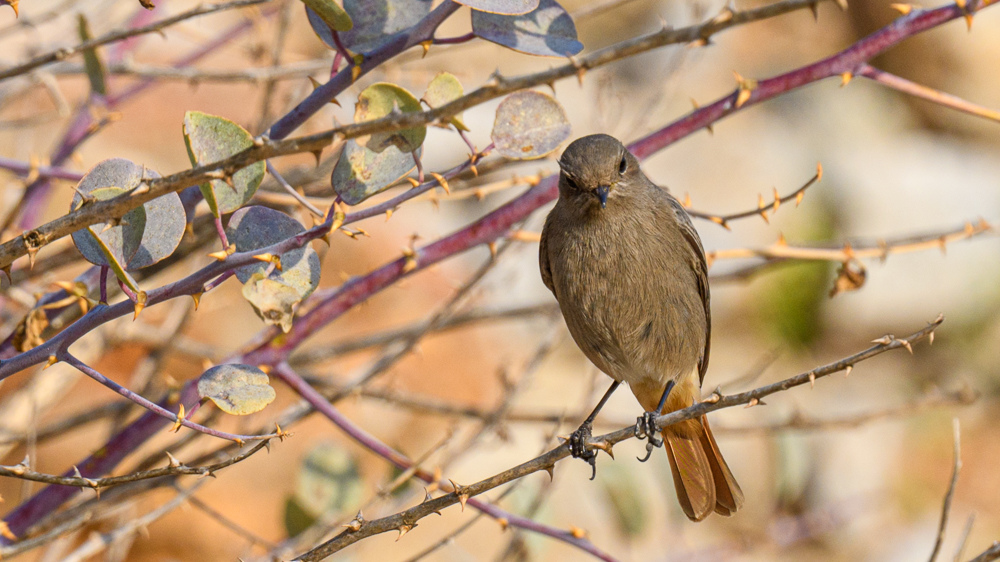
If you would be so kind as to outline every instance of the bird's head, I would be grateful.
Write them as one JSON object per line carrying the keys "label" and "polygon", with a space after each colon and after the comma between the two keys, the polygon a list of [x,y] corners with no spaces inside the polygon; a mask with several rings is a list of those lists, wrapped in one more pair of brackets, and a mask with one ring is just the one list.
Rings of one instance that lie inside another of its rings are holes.
{"label": "bird's head", "polygon": [[589,207],[594,206],[604,209],[616,199],[628,194],[630,183],[640,174],[638,161],[618,139],[604,134],[596,134],[579,138],[571,143],[566,149],[559,160],[561,170],[559,186],[561,198],[578,205]]}

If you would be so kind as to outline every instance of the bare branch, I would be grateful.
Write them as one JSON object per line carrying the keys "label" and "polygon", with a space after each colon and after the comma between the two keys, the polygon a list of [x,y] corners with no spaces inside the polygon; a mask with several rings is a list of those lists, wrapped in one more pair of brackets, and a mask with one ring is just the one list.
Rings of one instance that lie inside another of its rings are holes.
{"label": "bare branch", "polygon": [[929,558],[929,562],[935,562],[942,546],[951,508],[952,503],[962,464],[960,450],[960,424],[958,418],[953,418],[953,438],[954,440],[953,451],[954,458],[953,463],[953,471],[948,490],[944,498],[938,531],[933,549]]}

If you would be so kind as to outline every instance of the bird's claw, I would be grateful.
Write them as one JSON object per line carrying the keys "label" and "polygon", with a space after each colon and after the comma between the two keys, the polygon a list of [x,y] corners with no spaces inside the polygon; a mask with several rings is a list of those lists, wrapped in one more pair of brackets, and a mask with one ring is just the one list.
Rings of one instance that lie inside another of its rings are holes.
{"label": "bird's claw", "polygon": [[592,435],[592,425],[586,422],[570,435],[569,440],[570,451],[573,458],[578,458],[587,462],[592,468],[592,475],[590,480],[594,480],[596,476],[596,461],[597,453],[591,448],[587,448],[587,443]]}
{"label": "bird's claw", "polygon": [[642,416],[638,417],[635,427],[636,436],[640,439],[644,439],[647,441],[646,446],[646,456],[643,458],[636,458],[641,462],[646,462],[650,457],[653,449],[663,446],[663,440],[660,436],[656,428],[655,421],[657,414],[654,412],[645,412]]}

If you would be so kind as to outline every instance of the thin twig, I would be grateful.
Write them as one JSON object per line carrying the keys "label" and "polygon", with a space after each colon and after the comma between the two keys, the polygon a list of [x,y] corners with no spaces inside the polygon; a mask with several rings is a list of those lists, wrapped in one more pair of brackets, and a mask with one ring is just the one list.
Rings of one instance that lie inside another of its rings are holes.
{"label": "thin twig", "polygon": [[929,558],[929,562],[935,562],[943,543],[955,490],[957,485],[960,471],[962,466],[960,450],[960,423],[958,417],[952,419],[953,431],[953,471],[949,486],[943,502],[941,516],[937,534],[934,546]]}
{"label": "thin twig", "polygon": [[159,32],[172,25],[199,16],[255,5],[268,3],[273,0],[235,0],[220,4],[202,4],[190,10],[145,26],[125,30],[115,31],[94,39],[82,42],[72,47],[65,47],[37,56],[22,64],[0,71],[0,81],[15,76],[23,74],[41,66],[66,59],[71,56],[100,46],[145,34]]}
{"label": "thin twig", "polygon": [[137,472],[120,476],[101,478],[88,478],[81,476],[60,476],[32,471],[23,460],[21,464],[10,466],[0,466],[0,475],[29,481],[66,486],[72,486],[82,488],[102,489],[147,479],[183,475],[214,476],[215,472],[245,460],[262,449],[269,446],[269,440],[265,440],[258,443],[246,451],[219,463],[207,466],[190,466],[180,463],[175,463],[175,459],[170,458],[170,465],[162,468]]}

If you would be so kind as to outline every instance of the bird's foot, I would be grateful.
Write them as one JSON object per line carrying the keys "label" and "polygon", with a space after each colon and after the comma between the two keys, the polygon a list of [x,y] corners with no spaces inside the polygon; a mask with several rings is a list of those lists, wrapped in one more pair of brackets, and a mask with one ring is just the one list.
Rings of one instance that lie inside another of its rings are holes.
{"label": "bird's foot", "polygon": [[663,446],[663,440],[660,435],[658,430],[656,429],[655,420],[658,414],[655,412],[644,412],[644,415],[638,417],[635,427],[636,436],[640,439],[646,439],[646,456],[643,458],[636,458],[641,462],[646,462],[650,457],[653,449]]}
{"label": "bird's foot", "polygon": [[587,447],[587,443],[592,435],[592,423],[585,423],[570,435],[569,440],[571,457],[582,459],[588,463],[592,468],[592,475],[590,481],[596,477],[596,460],[597,454],[595,450]]}

